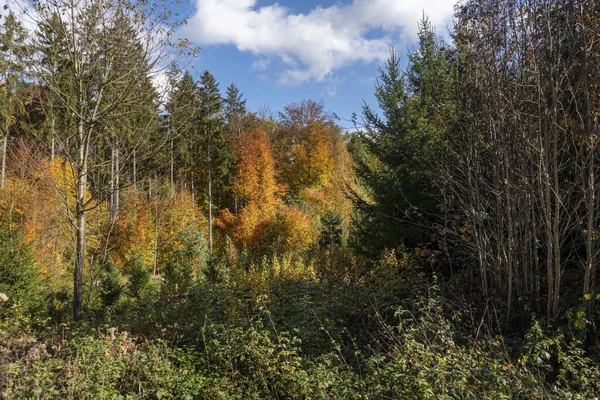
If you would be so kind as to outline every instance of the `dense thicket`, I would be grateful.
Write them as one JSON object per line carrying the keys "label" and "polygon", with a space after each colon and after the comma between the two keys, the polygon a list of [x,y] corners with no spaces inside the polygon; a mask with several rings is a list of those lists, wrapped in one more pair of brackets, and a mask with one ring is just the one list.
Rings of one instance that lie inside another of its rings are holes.
{"label": "dense thicket", "polygon": [[183,67],[198,50],[172,38],[176,26],[168,4],[130,1],[54,0],[35,3],[37,23],[31,32],[7,9],[0,27],[0,148],[3,160],[0,187],[0,396],[4,398],[80,397],[101,398],[566,398],[596,398],[600,390],[597,290],[599,221],[600,5],[585,0],[464,1],[457,5],[451,41],[440,40],[426,17],[419,23],[418,42],[403,64],[394,49],[380,71],[374,91],[378,106],[365,104],[355,130],[344,133],[322,102],[306,100],[289,104],[275,116],[264,109],[251,113],[239,88],[232,82],[224,94],[210,71],[195,75]]}

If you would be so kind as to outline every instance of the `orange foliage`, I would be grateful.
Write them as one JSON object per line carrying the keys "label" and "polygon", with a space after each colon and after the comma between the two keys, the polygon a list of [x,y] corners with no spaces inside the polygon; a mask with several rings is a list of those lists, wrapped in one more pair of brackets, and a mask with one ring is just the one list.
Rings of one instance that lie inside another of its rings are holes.
{"label": "orange foliage", "polygon": [[239,162],[237,169],[237,179],[234,185],[234,191],[243,206],[239,215],[234,215],[228,210],[223,210],[216,224],[222,227],[237,245],[245,244],[251,248],[257,247],[260,241],[265,228],[269,221],[275,217],[278,206],[282,203],[281,196],[283,189],[277,182],[276,177],[275,165],[271,150],[269,141],[264,131],[257,129],[250,133],[242,135],[234,150]]}
{"label": "orange foliage", "polygon": [[240,201],[248,205],[253,204],[258,205],[261,213],[265,216],[269,217],[273,215],[278,204],[281,204],[281,195],[284,189],[277,183],[276,176],[275,165],[269,141],[265,132],[261,130],[257,129],[248,134],[244,134],[236,144],[234,150],[239,162],[237,169],[237,180],[234,186],[234,190]]}
{"label": "orange foliage", "polygon": [[222,211],[217,223],[229,236],[238,247],[244,245],[251,249],[256,249],[267,246],[273,247],[278,245],[286,251],[295,250],[302,251],[314,242],[314,230],[311,219],[308,215],[297,208],[284,206],[282,198],[284,187],[277,182],[275,164],[272,153],[270,143],[264,131],[257,129],[248,134],[243,135],[234,148],[239,161],[237,169],[237,179],[234,186],[234,190],[242,204],[240,212],[234,215],[228,210]]}
{"label": "orange foliage", "polygon": [[113,249],[111,253],[111,261],[117,265],[122,266],[129,261],[138,256],[142,256],[142,261],[147,265],[151,265],[153,258],[153,251],[154,229],[151,219],[149,203],[133,187],[129,189],[127,198],[119,212],[119,217],[115,224],[114,230]]}

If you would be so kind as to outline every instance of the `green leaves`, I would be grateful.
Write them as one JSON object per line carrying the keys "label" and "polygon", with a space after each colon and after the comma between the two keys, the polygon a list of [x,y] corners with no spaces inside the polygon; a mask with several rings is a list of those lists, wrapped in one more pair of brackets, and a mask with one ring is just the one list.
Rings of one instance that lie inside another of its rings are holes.
{"label": "green leaves", "polygon": [[424,19],[420,24],[419,45],[409,56],[409,61],[405,70],[401,69],[399,59],[393,50],[384,66],[379,68],[379,75],[375,91],[375,96],[382,111],[381,116],[365,104],[363,108],[364,128],[353,139],[352,147],[358,176],[367,193],[355,193],[354,200],[359,212],[357,228],[359,247],[371,256],[378,256],[384,248],[395,248],[403,244],[414,247],[429,240],[435,233],[431,223],[439,214],[437,207],[440,196],[439,188],[444,184],[439,175],[439,164],[443,158],[445,150],[445,141],[450,134],[455,116],[454,84],[451,67],[443,47],[428,21]]}
{"label": "green leaves", "polygon": [[0,304],[0,316],[13,314],[21,312],[27,314],[35,312],[42,306],[43,294],[40,288],[42,282],[39,274],[33,264],[33,259],[29,245],[25,243],[20,230],[14,227],[12,221],[5,217],[0,219],[0,293],[4,293],[9,300]]}

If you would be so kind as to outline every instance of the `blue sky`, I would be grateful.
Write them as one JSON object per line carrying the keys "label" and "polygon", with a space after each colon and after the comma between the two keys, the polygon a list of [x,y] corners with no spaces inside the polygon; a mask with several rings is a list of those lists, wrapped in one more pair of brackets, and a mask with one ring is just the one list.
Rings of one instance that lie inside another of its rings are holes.
{"label": "blue sky", "polygon": [[200,73],[207,69],[216,76],[222,91],[233,81],[245,95],[249,109],[254,110],[266,105],[274,112],[280,111],[285,104],[305,99],[324,100],[327,109],[342,118],[340,125],[350,128],[349,120],[353,112],[360,113],[363,100],[372,106],[376,103],[373,94],[378,65],[384,62],[393,46],[405,61],[405,54],[416,42],[417,24],[423,13],[427,14],[438,33],[446,36],[451,24],[454,0],[281,0],[277,2],[269,0],[190,0],[182,2],[180,11],[188,20],[188,24],[178,32],[202,48],[200,55],[191,65]]}
{"label": "blue sky", "polygon": [[[405,62],[407,50],[414,48],[417,38],[418,22],[425,12],[439,35],[446,36],[451,25],[455,0],[278,0],[183,0],[176,11],[188,20],[188,24],[179,29],[178,35],[187,38],[202,49],[198,58],[190,64],[200,75],[206,68],[216,76],[223,94],[229,84],[234,82],[245,95],[249,109],[255,111],[266,105],[275,113],[287,104],[305,99],[323,100],[328,110],[337,114],[343,127],[350,128],[349,120],[353,112],[360,114],[363,100],[372,107],[376,105],[373,94],[378,65],[384,64],[392,46]],[[35,28],[35,17],[31,17],[26,3],[19,0],[0,0],[0,6],[8,1],[17,4],[15,11],[25,16],[23,20],[29,28]]]}
{"label": "blue sky", "polygon": [[[180,28],[177,34],[190,40],[202,49],[198,58],[192,61],[191,66],[200,74],[206,69],[215,75],[223,94],[229,84],[234,82],[245,95],[249,109],[255,111],[266,105],[275,114],[287,104],[305,99],[324,100],[327,109],[340,117],[339,125],[349,129],[352,112],[360,114],[363,100],[372,107],[376,105],[373,93],[378,73],[377,67],[384,63],[393,47],[405,62],[407,50],[414,48],[417,38],[418,22],[425,12],[439,35],[446,36],[451,25],[455,0],[278,0],[182,0],[176,12],[188,19],[188,24]],[[0,0],[0,5],[10,2],[17,4],[16,12],[24,15],[23,21],[30,28],[35,28],[35,16],[31,17],[27,4],[19,0]]]}

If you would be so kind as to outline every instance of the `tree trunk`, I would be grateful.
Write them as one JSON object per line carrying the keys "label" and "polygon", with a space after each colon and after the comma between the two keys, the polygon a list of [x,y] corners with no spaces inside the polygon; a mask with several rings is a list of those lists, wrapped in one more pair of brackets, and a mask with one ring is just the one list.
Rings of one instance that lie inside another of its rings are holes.
{"label": "tree trunk", "polygon": [[115,206],[114,202],[115,184],[115,151],[114,144],[111,148],[111,152],[110,175],[110,203],[109,205],[110,221],[114,223],[115,217]]}
{"label": "tree trunk", "polygon": [[175,190],[174,185],[174,157],[173,140],[171,137],[170,148],[170,189],[171,195],[173,195]]}
{"label": "tree trunk", "polygon": [[120,174],[119,169],[120,169],[119,162],[119,151],[117,146],[114,143],[111,152],[111,177],[110,190],[111,194],[110,199],[110,212],[111,222],[115,223],[118,217],[119,205],[119,178]]}
{"label": "tree trunk", "polygon": [[158,246],[159,234],[158,225],[159,227],[158,218],[159,218],[158,213],[159,212],[158,207],[158,205],[155,201],[155,217],[154,236],[153,269],[153,275],[156,275],[158,271],[157,268]]}
{"label": "tree trunk", "polygon": [[2,144],[2,163],[1,170],[0,185],[0,189],[4,188],[5,181],[6,167],[7,148],[8,134],[8,128],[7,126],[6,134],[3,139]]}
{"label": "tree trunk", "polygon": [[207,159],[208,163],[208,206],[209,210],[208,214],[209,218],[209,252],[212,257],[213,251],[212,228],[212,191],[211,168],[211,151],[210,142],[209,140],[208,149],[208,155]]}
{"label": "tree trunk", "polygon": [[120,157],[120,153],[118,147],[116,149],[116,155],[115,160],[116,166],[115,173],[116,171],[115,180],[115,190],[114,194],[115,202],[115,220],[118,216],[118,214],[120,207]]}
{"label": "tree trunk", "polygon": [[137,184],[137,167],[136,150],[134,146],[133,153],[133,181],[134,189]]}
{"label": "tree trunk", "polygon": [[195,204],[195,187],[194,170],[192,165],[191,172],[191,193],[192,203]]}
{"label": "tree trunk", "polygon": [[[587,52],[583,52],[582,75],[583,79],[584,105],[584,128],[587,135],[587,141],[585,149],[586,153],[587,169],[587,184],[585,185],[584,198],[586,202],[586,238],[585,242],[586,256],[584,273],[583,290],[584,305],[590,312],[595,296],[595,285],[592,285],[593,275],[597,261],[597,241],[596,234],[597,220],[596,197],[597,188],[596,175],[596,142],[597,118],[592,123],[592,116],[594,111],[591,104],[590,83],[588,76],[591,72],[589,68]],[[585,26],[582,30],[583,37],[582,40],[585,47],[588,41]],[[584,12],[581,8],[580,13],[580,18],[584,17]]]}
{"label": "tree trunk", "polygon": [[53,162],[55,158],[55,143],[56,139],[55,138],[56,134],[55,129],[56,129],[55,124],[55,118],[54,114],[53,103],[51,103],[51,110],[50,108],[51,116],[51,161]]}
{"label": "tree trunk", "polygon": [[88,157],[87,150],[87,142],[84,136],[84,130],[83,121],[80,121],[78,127],[78,144],[77,167],[76,204],[76,242],[74,280],[73,320],[80,320],[82,316],[82,278],[85,260],[86,226],[85,194],[87,189],[87,161]]}

